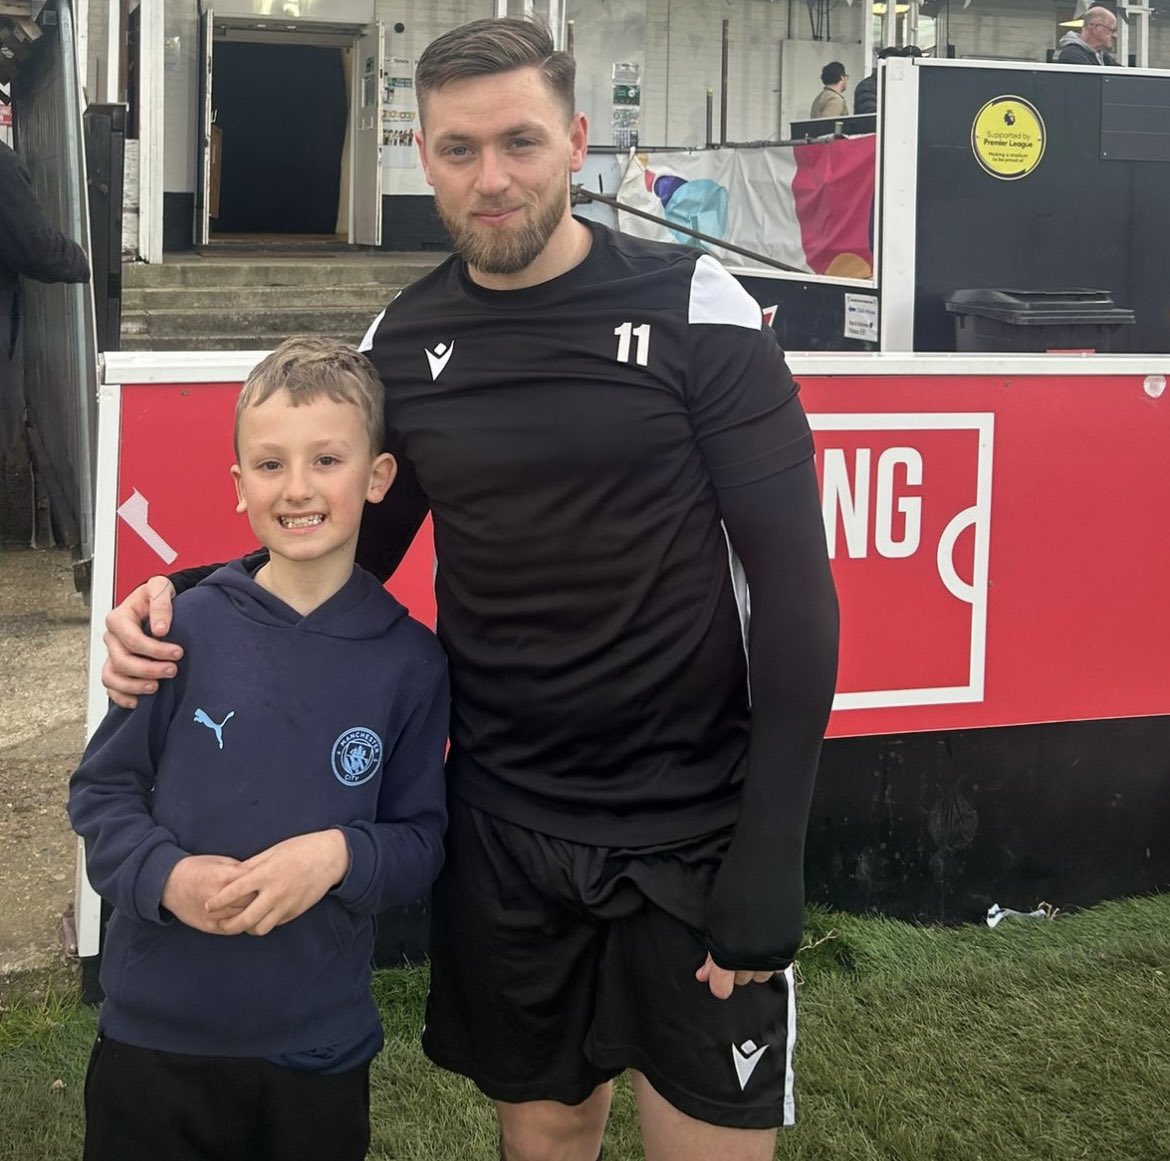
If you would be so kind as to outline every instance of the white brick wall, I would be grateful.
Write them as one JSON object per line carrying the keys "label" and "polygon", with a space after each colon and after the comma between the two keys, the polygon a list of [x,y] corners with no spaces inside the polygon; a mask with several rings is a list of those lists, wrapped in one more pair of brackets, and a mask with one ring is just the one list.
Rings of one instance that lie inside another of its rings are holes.
{"label": "white brick wall", "polygon": [[640,68],[642,79],[642,101],[638,131],[640,141],[661,141],[654,129],[648,128],[646,92],[661,82],[652,78],[653,45],[659,34],[648,11],[654,5],[643,0],[587,0],[567,3],[567,19],[573,20],[574,54],[577,64],[577,105],[586,115],[590,125],[590,141],[600,145],[612,145],[612,89],[613,65],[620,62],[634,64]]}
{"label": "white brick wall", "polygon": [[[494,0],[377,0],[377,18],[384,23],[386,38],[386,55],[415,59],[434,37],[462,23],[495,15]],[[400,23],[405,27],[402,33],[394,32],[394,25]]]}
{"label": "white brick wall", "polygon": [[[952,6],[950,21],[950,42],[956,44],[956,56],[1000,56],[1043,62],[1048,48],[1055,48],[1061,35],[1069,30],[1058,27],[1059,21],[1070,17],[1073,6],[1069,0],[974,0],[969,8],[965,9],[956,1]],[[1170,68],[1170,29],[1163,28],[1155,18],[1151,25],[1150,67]],[[947,24],[944,19],[938,27],[938,40],[940,47],[946,43]]]}
{"label": "white brick wall", "polygon": [[[833,10],[833,44],[812,45],[808,12],[801,0],[625,0],[564,0],[565,18],[573,20],[578,71],[578,102],[591,121],[591,139],[598,144],[612,143],[612,67],[615,60],[640,63],[643,87],[639,138],[644,144],[701,145],[705,140],[706,89],[713,89],[713,134],[719,137],[721,21],[729,20],[728,138],[736,141],[769,139],[780,135],[793,115],[801,116],[819,87],[819,65],[830,59],[843,59],[855,84],[865,69],[855,69],[846,47],[855,44],[859,60],[863,0]],[[1057,21],[1071,10],[1071,0],[974,0],[967,10],[954,0],[948,35],[960,56],[999,56],[1041,61],[1059,37]],[[193,191],[196,173],[198,18],[194,0],[165,0],[165,36],[179,38],[174,66],[165,73],[165,135],[164,188],[171,192]],[[495,0],[376,0],[378,17],[386,24],[386,55],[415,59],[435,35],[463,22],[496,14]],[[107,38],[104,26],[112,0],[90,0],[89,67],[92,87],[109,64],[103,60]],[[1170,69],[1170,22],[1153,23],[1150,65]],[[800,61],[800,76],[781,77],[782,43],[790,35],[803,43],[799,52],[784,55]],[[404,192],[422,192],[417,173],[387,170],[384,175]],[[940,53],[948,37],[945,20],[937,28]],[[781,88],[791,93],[781,110]]]}
{"label": "white brick wall", "polygon": [[[1014,3],[1006,0],[974,0],[971,7],[965,10],[955,3],[950,18],[950,42],[955,44],[957,57],[997,56],[1043,62],[1048,49],[1055,47],[1061,35],[1069,30],[1058,27],[1058,21],[1071,15],[1072,5],[1055,3],[1050,0],[1033,0],[1023,3]],[[940,46],[946,42],[947,25],[945,19],[940,25],[938,36]]]}

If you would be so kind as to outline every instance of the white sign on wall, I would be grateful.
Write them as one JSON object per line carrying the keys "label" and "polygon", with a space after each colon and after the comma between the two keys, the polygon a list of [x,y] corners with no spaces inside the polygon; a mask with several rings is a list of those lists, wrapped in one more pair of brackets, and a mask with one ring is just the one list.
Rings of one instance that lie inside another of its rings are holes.
{"label": "white sign on wall", "polygon": [[414,144],[414,133],[419,124],[413,79],[415,62],[407,58],[387,58],[382,107],[382,141],[381,162],[384,169],[408,169],[417,166],[417,151]]}

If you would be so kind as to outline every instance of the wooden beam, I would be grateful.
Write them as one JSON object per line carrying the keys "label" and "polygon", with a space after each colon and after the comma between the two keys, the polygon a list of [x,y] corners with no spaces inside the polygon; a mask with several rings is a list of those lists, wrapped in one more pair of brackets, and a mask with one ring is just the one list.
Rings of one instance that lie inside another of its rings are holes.
{"label": "wooden beam", "polygon": [[34,19],[17,16],[12,18],[12,23],[25,38],[30,41],[34,41],[38,39],[43,35],[43,31]]}

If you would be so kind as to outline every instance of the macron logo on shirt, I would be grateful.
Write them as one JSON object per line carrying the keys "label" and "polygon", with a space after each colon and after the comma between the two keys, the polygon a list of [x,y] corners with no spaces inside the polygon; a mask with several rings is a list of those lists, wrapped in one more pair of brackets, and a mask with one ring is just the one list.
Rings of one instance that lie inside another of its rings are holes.
{"label": "macron logo on shirt", "polygon": [[429,349],[424,349],[429,364],[432,377],[432,381],[436,381],[447,365],[453,352],[455,340],[452,340],[450,344],[440,342],[433,351]]}

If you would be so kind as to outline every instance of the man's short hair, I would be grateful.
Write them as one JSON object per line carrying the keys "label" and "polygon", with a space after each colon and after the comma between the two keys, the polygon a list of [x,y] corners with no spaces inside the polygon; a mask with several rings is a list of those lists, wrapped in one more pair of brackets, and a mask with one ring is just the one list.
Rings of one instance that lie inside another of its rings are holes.
{"label": "man's short hair", "polygon": [[381,454],[384,446],[384,418],[385,394],[380,378],[369,360],[350,344],[326,336],[306,335],[292,337],[281,343],[252,370],[244,384],[237,401],[233,441],[238,459],[241,418],[248,407],[259,406],[280,390],[286,391],[293,406],[309,403],[323,396],[337,402],[354,404],[360,408],[373,455]]}
{"label": "man's short hair", "polygon": [[500,74],[527,67],[536,67],[541,71],[552,93],[564,107],[567,120],[575,114],[575,61],[568,53],[556,50],[549,28],[540,21],[504,17],[481,19],[464,24],[436,38],[422,53],[416,70],[415,90],[424,123],[427,95],[449,83],[474,77]]}
{"label": "man's short hair", "polygon": [[825,65],[821,72],[821,81],[824,86],[831,86],[839,82],[846,77],[846,71],[844,66],[841,62],[833,61]]}
{"label": "man's short hair", "polygon": [[1095,5],[1086,11],[1082,28],[1097,25],[1115,30],[1118,26],[1119,20],[1116,12],[1104,5]]}

